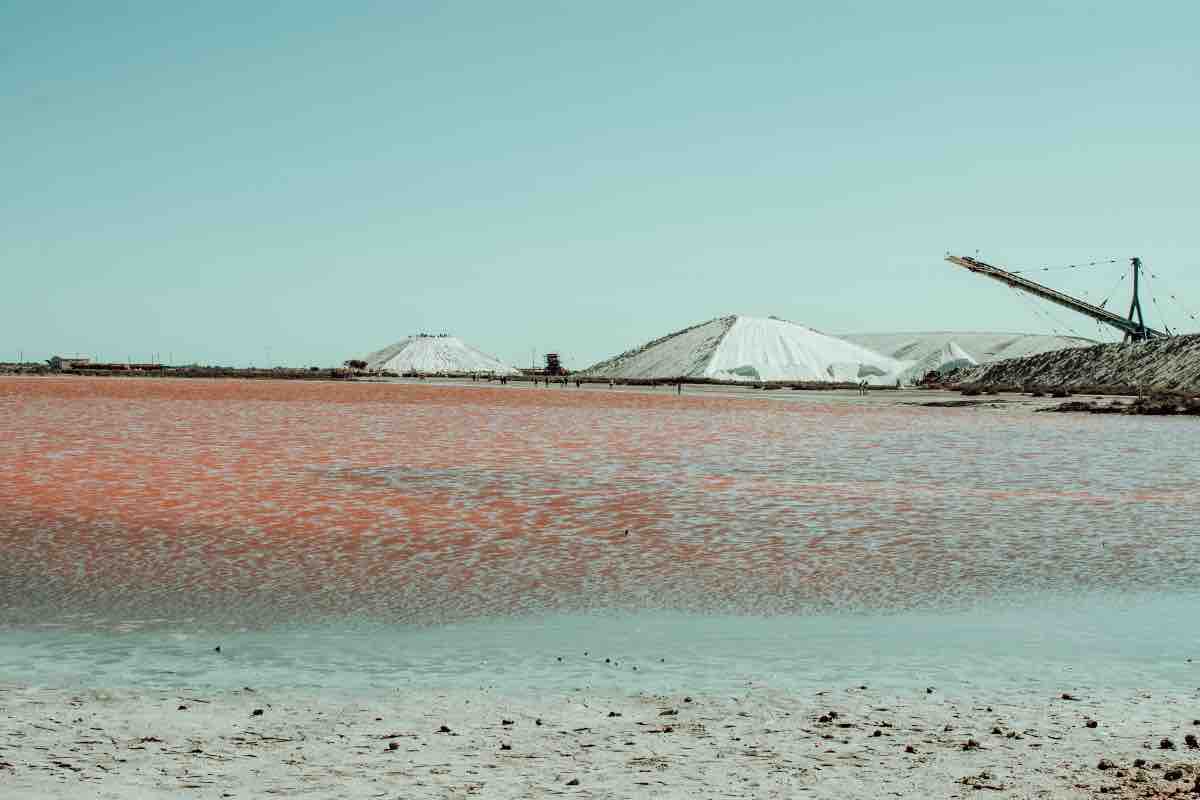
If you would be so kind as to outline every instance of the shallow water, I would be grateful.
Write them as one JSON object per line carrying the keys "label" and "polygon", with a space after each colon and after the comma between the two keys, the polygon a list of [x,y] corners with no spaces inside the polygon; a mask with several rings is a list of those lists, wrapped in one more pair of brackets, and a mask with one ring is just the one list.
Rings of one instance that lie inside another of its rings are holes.
{"label": "shallow water", "polygon": [[[1195,421],[918,408],[827,397],[755,399],[567,389],[73,378],[0,381],[0,619],[8,628],[0,648],[0,676],[19,676],[34,665],[67,681],[123,675],[223,684],[241,668],[300,682],[412,682],[561,681],[553,651],[581,653],[592,640],[624,664],[689,653],[696,680],[724,687],[749,680],[822,682],[871,663],[901,680],[915,669],[945,682],[965,667],[980,675],[1033,672],[1040,658],[1065,666],[1081,661],[1111,682],[1186,680],[1186,667],[1153,667],[1151,653],[1175,664],[1194,645],[1200,547],[1195,531],[1200,463],[1190,455]],[[571,680],[609,681],[600,667],[572,666]],[[638,682],[675,681],[670,667],[646,667]],[[196,657],[218,639],[226,644],[220,661]]]}
{"label": "shallow water", "polygon": [[218,688],[291,688],[428,690],[491,688],[510,695],[530,691],[612,690],[658,692],[738,692],[760,686],[805,692],[866,684],[875,689],[920,692],[929,685],[953,694],[979,688],[994,692],[1055,694],[1065,690],[1184,690],[1200,685],[1200,639],[1195,622],[1200,596],[1041,598],[1037,608],[979,609],[970,612],[750,617],[659,612],[515,617],[418,627],[348,619],[319,625],[279,625],[266,630],[216,631],[187,625],[124,634],[54,630],[9,630],[0,642],[0,675],[34,676],[41,685]]}

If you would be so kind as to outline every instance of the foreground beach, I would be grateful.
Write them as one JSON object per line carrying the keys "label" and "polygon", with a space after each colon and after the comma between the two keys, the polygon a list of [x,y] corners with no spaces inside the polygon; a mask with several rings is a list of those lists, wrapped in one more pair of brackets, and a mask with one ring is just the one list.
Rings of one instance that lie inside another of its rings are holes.
{"label": "foreground beach", "polygon": [[21,798],[254,797],[630,797],[966,797],[985,790],[1005,796],[1057,798],[1194,796],[1200,765],[1200,751],[1194,748],[1200,695],[1189,692],[1013,701],[988,695],[946,696],[938,689],[901,695],[859,687],[837,687],[806,696],[751,686],[733,695],[630,695],[581,691],[540,696],[499,694],[486,690],[433,693],[384,692],[335,695],[310,691],[231,690],[218,692],[44,689],[7,685],[0,692],[0,794]]}

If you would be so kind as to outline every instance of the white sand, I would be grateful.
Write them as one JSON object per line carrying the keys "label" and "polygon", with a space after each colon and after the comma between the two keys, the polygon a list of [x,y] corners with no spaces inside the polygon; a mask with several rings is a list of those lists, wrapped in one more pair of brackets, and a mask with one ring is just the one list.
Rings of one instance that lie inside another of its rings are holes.
{"label": "white sand", "polygon": [[[1167,696],[1037,697],[1018,703],[987,695],[947,698],[940,691],[890,695],[855,687],[802,696],[749,686],[735,696],[623,696],[586,692],[513,698],[485,690],[443,693],[330,695],[311,690],[196,692],[42,689],[14,686],[0,688],[0,798],[263,797],[586,797],[590,798],[967,797],[988,789],[1006,797],[1077,798],[1099,796],[1189,796],[1200,764],[1200,752],[1184,744],[1200,711],[1195,690]],[[1171,737],[1178,749],[1157,749],[1162,737]],[[1115,769],[1097,770],[1101,757],[1113,760]],[[828,711],[838,712],[834,721],[818,721]],[[1148,760],[1145,769],[1132,766],[1136,758]],[[971,738],[981,747],[963,750]]]}

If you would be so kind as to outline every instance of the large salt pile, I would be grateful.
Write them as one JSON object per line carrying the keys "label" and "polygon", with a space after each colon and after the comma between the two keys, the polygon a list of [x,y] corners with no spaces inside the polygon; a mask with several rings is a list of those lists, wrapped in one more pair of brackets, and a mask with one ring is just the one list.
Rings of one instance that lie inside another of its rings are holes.
{"label": "large salt pile", "polygon": [[945,373],[954,369],[1060,350],[1093,346],[1096,342],[1081,337],[991,332],[944,332],[851,334],[845,335],[845,339],[910,364],[901,377],[907,382],[919,380],[932,371]]}
{"label": "large salt pile", "polygon": [[519,374],[518,370],[452,336],[420,334],[409,337],[366,356],[367,370],[375,371],[450,375],[454,374],[487,373],[501,375]]}
{"label": "large salt pile", "polygon": [[906,365],[860,345],[824,334],[799,324],[775,318],[763,318],[734,315],[711,320],[669,335],[595,365],[584,371],[584,375],[620,379],[652,379],[697,378],[744,382],[769,381],[807,381],[892,383]]}

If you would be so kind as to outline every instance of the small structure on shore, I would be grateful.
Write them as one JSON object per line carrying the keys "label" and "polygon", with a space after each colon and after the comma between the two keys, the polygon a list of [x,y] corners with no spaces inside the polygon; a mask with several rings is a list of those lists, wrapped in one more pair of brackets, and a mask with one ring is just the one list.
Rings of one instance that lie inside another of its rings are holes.
{"label": "small structure on shore", "polygon": [[447,375],[491,374],[496,375],[516,375],[520,372],[515,368],[453,336],[445,335],[416,334],[366,356],[362,359],[368,372],[387,372],[399,374]]}
{"label": "small structure on shore", "polygon": [[85,367],[91,364],[91,358],[83,356],[65,356],[55,355],[46,361],[52,370],[74,369],[80,367]]}

